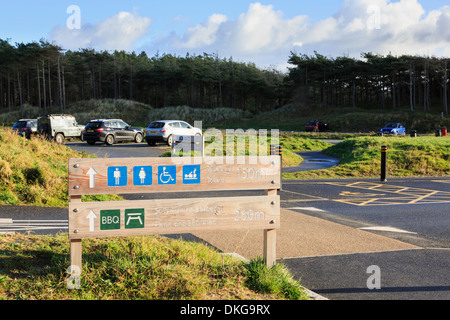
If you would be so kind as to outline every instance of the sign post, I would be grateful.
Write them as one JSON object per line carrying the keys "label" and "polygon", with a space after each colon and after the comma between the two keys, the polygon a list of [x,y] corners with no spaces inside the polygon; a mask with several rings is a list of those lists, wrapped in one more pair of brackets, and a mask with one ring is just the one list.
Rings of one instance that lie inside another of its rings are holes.
{"label": "sign post", "polygon": [[[276,258],[276,229],[280,229],[280,199],[276,192],[281,186],[280,155],[265,157],[237,157],[235,163],[217,164],[217,158],[202,157],[192,164],[192,158],[178,158],[176,162],[170,158],[94,159],[69,159],[69,230],[71,265],[82,267],[82,239],[91,238],[121,237],[143,235],[185,233],[196,231],[257,229],[264,230],[264,239],[263,254],[268,266],[275,264]],[[202,192],[216,190],[236,191],[243,190],[265,190],[264,194],[256,196],[163,199],[110,202],[81,202],[81,195],[98,194],[158,193],[167,192]]]}

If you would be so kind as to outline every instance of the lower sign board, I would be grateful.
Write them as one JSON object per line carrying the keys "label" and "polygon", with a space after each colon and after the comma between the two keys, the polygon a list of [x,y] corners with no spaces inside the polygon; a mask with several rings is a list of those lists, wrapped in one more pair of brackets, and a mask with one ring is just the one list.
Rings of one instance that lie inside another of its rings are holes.
{"label": "lower sign board", "polygon": [[69,239],[75,239],[146,235],[156,234],[187,233],[194,231],[257,229],[280,229],[280,199],[278,195],[264,196],[216,198],[202,198],[159,200],[125,201],[117,202],[78,202],[69,204]]}

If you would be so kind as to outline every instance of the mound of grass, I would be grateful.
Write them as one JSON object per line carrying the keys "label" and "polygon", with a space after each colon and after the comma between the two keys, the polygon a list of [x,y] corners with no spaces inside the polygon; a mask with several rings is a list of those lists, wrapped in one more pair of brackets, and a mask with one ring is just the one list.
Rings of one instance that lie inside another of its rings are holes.
{"label": "mound of grass", "polygon": [[173,119],[182,120],[194,125],[194,121],[202,121],[202,127],[204,128],[216,124],[221,124],[223,121],[243,118],[251,116],[249,112],[238,109],[228,108],[202,109],[185,106],[178,106],[176,107],[169,107],[151,110],[148,114],[148,118],[150,121],[159,120],[164,120]]}
{"label": "mound of grass", "polygon": [[68,202],[67,187],[67,162],[70,157],[87,157],[64,146],[49,142],[39,138],[25,139],[13,133],[9,130],[4,128],[0,130],[0,203],[7,204],[22,205],[53,206],[63,206]]}
{"label": "mound of grass", "polygon": [[[80,153],[69,148],[37,137],[28,140],[16,134],[12,133],[10,129],[0,128],[0,204],[19,205],[27,205],[57,207],[67,207],[68,203],[68,168],[67,166],[69,158],[85,158],[89,156],[85,153]],[[101,199],[106,196],[98,196],[84,197],[85,200],[94,200]],[[107,200],[118,199],[118,196],[106,195]]]}
{"label": "mound of grass", "polygon": [[24,104],[16,110],[9,112],[2,112],[0,115],[0,125],[6,125],[11,126],[18,120],[24,118],[32,119],[36,119],[40,114],[40,111],[38,107],[32,106],[28,104]]}
{"label": "mound of grass", "polygon": [[282,133],[280,136],[280,145],[284,148],[282,149],[287,149],[293,151],[313,151],[322,150],[330,146],[331,144],[325,142],[314,138],[309,137],[304,134],[296,133]]}
{"label": "mound of grass", "polygon": [[74,115],[79,123],[86,124],[91,120],[96,119],[106,119],[110,118],[115,119],[121,119],[130,124],[131,125],[146,127],[151,119],[146,117],[149,111],[153,109],[152,107],[146,104],[130,100],[118,99],[106,99],[96,100],[92,99],[92,100],[79,101],[68,106],[69,112]]}
{"label": "mound of grass", "polygon": [[440,112],[432,113],[426,113],[418,111],[412,112],[407,109],[373,109],[351,108],[335,108],[309,107],[314,110],[307,115],[300,109],[295,108],[291,105],[287,105],[273,111],[265,112],[255,116],[236,119],[232,121],[224,121],[216,126],[223,128],[256,128],[277,129],[287,131],[305,131],[305,124],[309,121],[316,119],[328,123],[332,132],[362,132],[364,133],[377,132],[386,124],[390,122],[402,122],[406,127],[407,131],[416,130],[420,133],[432,133],[437,129],[444,127],[450,128],[450,117],[442,117]]}
{"label": "mound of grass", "polygon": [[[279,142],[282,149],[282,167],[289,167],[296,166],[302,162],[303,162],[303,158],[295,152],[304,151],[322,150],[332,145],[317,139],[312,139],[304,134],[298,133],[281,133],[280,136]],[[221,131],[223,135],[223,155],[225,156],[227,153],[226,145],[227,139],[224,131]],[[245,155],[249,155],[249,138],[245,137]],[[271,137],[268,134],[267,141],[267,149],[266,154],[270,154]],[[234,154],[238,155],[237,146],[238,146],[237,137],[234,137]],[[205,136],[205,146],[209,145],[213,139],[209,139],[206,131]],[[169,151],[161,155],[161,157],[171,157],[171,152]],[[255,140],[259,143],[259,137]],[[184,156],[181,152],[178,156]],[[191,155],[195,157],[195,154]]]}
{"label": "mound of grass", "polygon": [[427,136],[414,138],[406,137],[360,137],[347,139],[339,144],[327,148],[323,152],[327,154],[341,159],[340,165],[329,169],[306,172],[290,173],[282,174],[285,179],[312,178],[330,178],[353,177],[375,177],[380,175],[381,159],[381,146],[385,144],[388,148],[387,167],[387,175],[400,177],[409,176],[438,176],[450,174],[450,139],[443,137],[433,137]]}
{"label": "mound of grass", "polygon": [[54,236],[5,235],[0,236],[0,299],[53,300],[87,300],[102,299],[139,300],[192,299],[196,300],[243,299],[308,299],[305,291],[292,277],[282,265],[268,269],[261,259],[248,264],[231,256],[221,254],[203,244],[156,236],[103,239],[84,239],[83,244],[83,271],[79,284],[79,289],[68,289],[67,284],[69,277],[67,269],[70,264],[67,233]]}
{"label": "mound of grass", "polygon": [[416,130],[420,133],[431,133],[440,128],[450,126],[450,118],[446,117],[442,118],[440,114],[425,113],[418,111],[414,112],[403,110],[365,110],[359,109],[355,110],[349,109],[345,109],[340,112],[321,116],[321,121],[328,122],[333,130],[343,132],[377,132],[386,124],[390,122],[399,122],[405,125],[407,132],[411,130]]}

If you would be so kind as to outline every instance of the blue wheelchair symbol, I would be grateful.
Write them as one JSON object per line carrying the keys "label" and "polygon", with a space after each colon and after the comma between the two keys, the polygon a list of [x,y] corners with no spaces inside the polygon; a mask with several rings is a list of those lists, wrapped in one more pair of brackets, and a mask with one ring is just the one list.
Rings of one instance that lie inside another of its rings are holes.
{"label": "blue wheelchair symbol", "polygon": [[158,184],[161,185],[171,185],[176,184],[176,166],[159,166],[158,169]]}

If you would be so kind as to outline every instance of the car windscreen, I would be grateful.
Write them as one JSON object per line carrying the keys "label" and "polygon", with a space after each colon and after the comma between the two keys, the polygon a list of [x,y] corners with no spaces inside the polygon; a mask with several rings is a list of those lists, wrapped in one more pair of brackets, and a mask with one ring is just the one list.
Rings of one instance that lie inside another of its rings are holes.
{"label": "car windscreen", "polygon": [[17,129],[26,127],[27,125],[27,121],[18,121],[13,125],[13,129]]}
{"label": "car windscreen", "polygon": [[147,127],[150,128],[163,128],[165,124],[164,122],[153,122]]}
{"label": "car windscreen", "polygon": [[389,124],[388,125],[387,123],[386,128],[396,128],[397,126],[397,124],[391,123]]}
{"label": "car windscreen", "polygon": [[100,128],[102,124],[102,122],[91,122],[87,124],[86,127],[87,128],[92,128],[97,129],[95,128]]}

